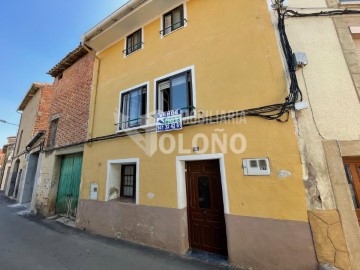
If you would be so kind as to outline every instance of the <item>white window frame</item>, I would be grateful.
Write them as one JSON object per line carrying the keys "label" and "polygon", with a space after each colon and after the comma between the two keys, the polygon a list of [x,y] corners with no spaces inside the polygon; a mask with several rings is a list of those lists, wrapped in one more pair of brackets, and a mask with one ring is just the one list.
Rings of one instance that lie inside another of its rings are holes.
{"label": "white window frame", "polygon": [[[126,159],[108,160],[107,165],[107,172],[106,185],[105,202],[109,201],[110,181],[111,176],[110,172],[112,164],[113,165],[130,165],[135,164],[136,166],[136,191],[135,197],[136,201],[135,204],[139,206],[139,197],[140,171],[140,159],[138,158],[130,158]],[[121,178],[120,181],[119,191],[120,193],[121,185]],[[120,174],[121,176],[121,171]]]}
{"label": "white window frame", "polygon": [[[141,27],[137,28],[138,29],[131,32],[130,32],[125,36],[124,41],[124,51],[123,49],[124,58],[126,58],[135,53],[144,49],[145,42],[144,39],[144,26]],[[132,52],[129,54],[126,53],[127,47],[128,36],[129,36],[139,30],[141,29],[141,48],[137,50]]]}
{"label": "white window frame", "polygon": [[[161,33],[160,38],[162,39],[167,36],[177,31],[186,27],[187,27],[187,22],[188,18],[187,13],[187,5],[185,0],[182,4],[178,4],[174,5],[171,9],[168,9],[165,13],[164,11],[160,17],[160,25]],[[164,16],[167,13],[171,11],[181,5],[183,5],[184,19],[184,25],[178,28],[173,31],[169,32],[171,33],[164,34],[163,24]]]}
{"label": "white window frame", "polygon": [[195,66],[193,65],[188,67],[172,72],[157,78],[154,81],[154,110],[157,114],[156,102],[158,98],[157,92],[158,93],[157,85],[159,81],[163,80],[176,75],[189,71],[191,72],[192,93],[192,106],[194,107],[193,111],[193,115],[182,118],[186,120],[196,118],[197,113],[196,110],[196,89],[195,70]]}
{"label": "white window frame", "polygon": [[[118,121],[117,125],[116,132],[121,132],[139,129],[140,128],[144,128],[149,127],[149,117],[150,113],[149,109],[149,102],[150,88],[149,90],[150,82],[148,81],[143,83],[142,83],[127,89],[120,91],[119,96],[119,101],[118,114],[117,121]],[[122,96],[127,93],[138,88],[142,87],[145,86],[146,86],[147,91],[146,98],[146,107],[147,105],[146,112],[146,124],[135,127],[124,129],[120,129],[120,125],[121,121],[120,122],[121,112],[121,108]]]}

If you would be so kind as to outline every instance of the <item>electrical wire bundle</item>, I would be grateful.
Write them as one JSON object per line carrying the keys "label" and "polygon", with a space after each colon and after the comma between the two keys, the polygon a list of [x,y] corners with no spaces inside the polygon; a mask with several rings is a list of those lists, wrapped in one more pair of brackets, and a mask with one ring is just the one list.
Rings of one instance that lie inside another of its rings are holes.
{"label": "electrical wire bundle", "polygon": [[300,13],[296,11],[292,10],[287,10],[284,12],[284,16],[289,17],[319,17],[330,16],[347,15],[351,15],[360,14],[360,10],[351,10],[346,9],[342,10],[339,10],[323,11],[311,13]]}
{"label": "electrical wire bundle", "polygon": [[[254,108],[238,111],[230,113],[210,116],[197,119],[189,123],[184,123],[183,126],[189,126],[201,124],[207,124],[216,123],[238,117],[250,116],[259,117],[268,120],[275,120],[281,122],[285,122],[288,120],[290,111],[294,109],[296,103],[302,101],[302,94],[297,81],[293,59],[293,52],[286,33],[285,18],[290,17],[330,16],[350,14],[360,14],[360,11],[356,10],[343,10],[323,11],[315,13],[301,13],[291,10],[283,10],[282,5],[283,0],[276,0],[274,5],[276,9],[278,17],[278,28],[280,41],[282,50],[285,57],[287,67],[290,79],[289,93],[284,103],[275,104]],[[65,146],[59,148],[64,148],[78,145],[123,137],[132,135],[132,132],[123,132],[89,139],[89,140],[80,142]],[[149,132],[154,132],[154,130],[148,129],[140,129],[135,131],[136,134],[148,133]],[[53,149],[45,149],[45,151],[51,151],[57,149],[57,147]],[[287,114],[287,118],[285,120],[280,118]]]}

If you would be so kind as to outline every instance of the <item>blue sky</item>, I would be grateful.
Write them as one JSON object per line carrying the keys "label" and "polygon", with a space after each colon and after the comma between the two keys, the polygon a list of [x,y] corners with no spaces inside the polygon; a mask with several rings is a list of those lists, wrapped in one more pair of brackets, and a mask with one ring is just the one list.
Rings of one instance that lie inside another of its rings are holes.
{"label": "blue sky", "polygon": [[[25,94],[33,82],[53,82],[53,78],[45,73],[62,59],[69,52],[78,46],[82,35],[128,0],[72,0],[53,1],[49,0],[15,0],[2,2],[0,12],[0,119],[13,123],[19,123],[20,115],[16,111]],[[17,134],[17,127],[0,123],[0,147],[6,143],[6,137]]]}

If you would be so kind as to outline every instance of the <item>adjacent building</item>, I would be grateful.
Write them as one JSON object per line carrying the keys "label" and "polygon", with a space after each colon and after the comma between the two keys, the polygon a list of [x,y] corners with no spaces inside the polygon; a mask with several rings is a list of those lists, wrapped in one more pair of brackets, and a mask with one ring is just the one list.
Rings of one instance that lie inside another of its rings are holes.
{"label": "adjacent building", "polygon": [[[317,257],[320,263],[330,263],[341,269],[360,269],[360,139],[360,75],[360,14],[342,14],[341,10],[348,9],[360,9],[359,1],[318,0],[308,1],[288,0],[286,27],[290,43],[294,52],[305,52],[308,64],[298,69],[296,73],[303,97],[309,108],[296,112],[295,119],[297,126],[297,135],[300,149],[309,218],[311,225]],[[334,9],[338,9],[337,16],[331,16]],[[273,18],[277,20],[277,15]]]}
{"label": "adjacent building", "polygon": [[5,155],[4,154],[3,168],[1,172],[0,173],[0,190],[4,190],[7,185],[8,180],[9,182],[9,177],[11,166],[13,154],[16,138],[16,136],[12,136],[7,138],[8,142],[4,145],[2,150]]}
{"label": "adjacent building", "polygon": [[[2,171],[4,166],[5,156],[5,152],[4,154],[2,147],[0,150],[0,176],[2,175]],[[0,185],[1,187],[1,182]]]}
{"label": "adjacent building", "polygon": [[78,46],[48,72],[54,78],[53,89],[53,93],[51,101],[48,122],[48,127],[49,131],[46,135],[43,151],[41,155],[42,162],[37,181],[34,203],[32,210],[40,214],[47,216],[55,214],[63,214],[70,217],[76,215],[77,203],[78,201],[83,150],[87,135],[90,99],[94,60],[94,54],[85,46]]}
{"label": "adjacent building", "polygon": [[5,194],[21,203],[30,203],[32,198],[36,175],[38,168],[40,151],[42,150],[45,136],[47,129],[47,124],[52,92],[52,85],[43,83],[33,83],[27,92],[18,109],[18,111],[22,113],[18,132],[14,149],[10,174],[5,190]]}
{"label": "adjacent building", "polygon": [[268,121],[266,115],[275,113],[273,108],[284,102],[288,92],[279,50],[267,5],[265,1],[207,1],[197,0],[149,1],[131,0],[83,36],[83,44],[95,50],[96,54],[88,131],[88,142],[85,146],[80,189],[80,200],[77,215],[77,226],[93,232],[133,241],[182,254],[194,249],[227,255],[231,264],[259,269],[318,269],[308,218],[300,158],[293,119],[279,113],[278,121]]}

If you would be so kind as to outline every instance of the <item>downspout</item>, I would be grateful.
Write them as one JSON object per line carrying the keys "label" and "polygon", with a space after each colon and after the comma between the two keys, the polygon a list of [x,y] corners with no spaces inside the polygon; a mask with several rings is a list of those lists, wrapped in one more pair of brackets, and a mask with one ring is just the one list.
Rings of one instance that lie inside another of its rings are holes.
{"label": "downspout", "polygon": [[95,59],[93,75],[93,82],[91,88],[92,96],[91,94],[90,107],[89,123],[88,134],[88,140],[93,138],[94,122],[95,110],[96,112],[97,97],[98,85],[99,81],[100,65],[101,60],[95,53]]}

